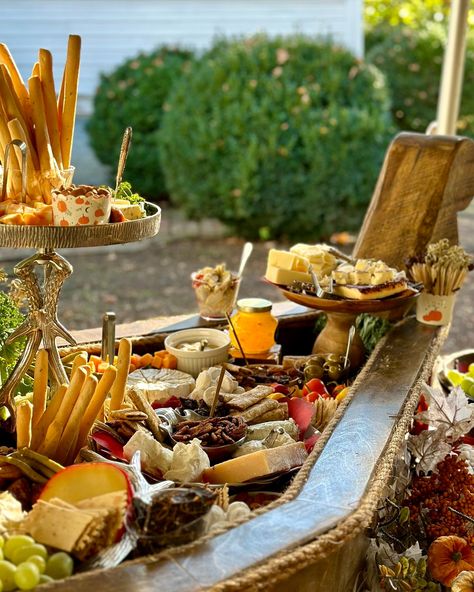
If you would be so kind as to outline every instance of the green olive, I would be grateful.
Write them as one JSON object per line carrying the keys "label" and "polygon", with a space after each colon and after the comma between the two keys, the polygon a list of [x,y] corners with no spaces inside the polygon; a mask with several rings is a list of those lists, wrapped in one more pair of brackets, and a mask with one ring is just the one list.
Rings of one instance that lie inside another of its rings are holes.
{"label": "green olive", "polygon": [[306,365],[314,365],[312,364],[320,365],[322,366],[325,362],[326,361],[325,356],[321,354],[317,354],[317,355],[311,357],[306,363]]}
{"label": "green olive", "polygon": [[324,370],[322,366],[318,365],[309,365],[311,366],[306,366],[304,370],[304,374],[305,382],[307,382],[313,378],[321,378],[324,374]]}
{"label": "green olive", "polygon": [[339,363],[340,361],[340,355],[338,354],[331,353],[326,356],[327,363],[328,362],[335,363]]}
{"label": "green olive", "polygon": [[328,377],[332,380],[338,380],[342,373],[342,368],[340,365],[332,364],[333,365],[329,365],[329,366],[326,370]]}

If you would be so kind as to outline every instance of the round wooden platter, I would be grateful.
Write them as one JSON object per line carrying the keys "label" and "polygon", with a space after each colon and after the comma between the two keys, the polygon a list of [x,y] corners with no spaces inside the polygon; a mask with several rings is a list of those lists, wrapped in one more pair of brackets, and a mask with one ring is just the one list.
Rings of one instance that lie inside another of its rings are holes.
{"label": "round wooden platter", "polygon": [[360,300],[350,299],[325,299],[310,295],[297,293],[287,290],[281,286],[277,286],[288,300],[307,307],[328,312],[354,314],[383,312],[395,309],[407,304],[417,298],[420,292],[409,289],[400,294],[383,299]]}
{"label": "round wooden platter", "polygon": [[0,225],[0,247],[17,248],[53,249],[101,246],[134,242],[155,236],[159,231],[161,220],[161,209],[155,204],[146,202],[145,208],[147,213],[145,218],[117,223],[111,223],[96,225],[72,226],[68,227],[56,226]]}

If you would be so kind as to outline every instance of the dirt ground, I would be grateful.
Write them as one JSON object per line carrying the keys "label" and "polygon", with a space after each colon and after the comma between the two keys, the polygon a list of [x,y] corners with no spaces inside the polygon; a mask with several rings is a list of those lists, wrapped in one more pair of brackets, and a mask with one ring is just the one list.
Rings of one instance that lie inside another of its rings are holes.
{"label": "dirt ground", "polygon": [[[162,230],[155,238],[137,244],[118,246],[111,248],[84,249],[79,253],[69,251],[65,254],[74,267],[74,273],[66,282],[62,293],[59,318],[71,330],[100,326],[103,312],[115,311],[118,323],[123,323],[145,318],[198,312],[189,276],[192,272],[206,265],[214,265],[224,261],[232,269],[237,269],[244,240],[226,237],[222,227],[211,221],[200,224],[187,222],[177,212],[165,208],[163,212]],[[474,277],[471,277],[458,296],[452,328],[444,349],[448,352],[474,347]],[[278,291],[262,280],[265,270],[267,252],[274,243],[260,243],[254,245],[254,251],[247,265],[241,287],[240,296],[254,296],[267,297],[275,302],[283,300]],[[470,252],[474,254],[474,206],[460,216],[460,232],[462,245]],[[6,252],[2,250],[3,260],[0,264],[10,275],[20,253],[11,251],[5,262]]]}

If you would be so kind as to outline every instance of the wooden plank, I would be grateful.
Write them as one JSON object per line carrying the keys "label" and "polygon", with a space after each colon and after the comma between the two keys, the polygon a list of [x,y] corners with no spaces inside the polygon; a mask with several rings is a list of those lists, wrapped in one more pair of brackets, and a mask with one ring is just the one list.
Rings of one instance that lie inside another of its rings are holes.
{"label": "wooden plank", "polygon": [[458,243],[457,212],[466,208],[474,195],[474,140],[455,136],[430,136],[412,133],[402,133],[395,138],[389,147],[378,181],[354,250],[354,256],[361,258],[379,258],[392,265],[402,268],[406,257],[423,251],[428,243],[446,237],[453,243]]}

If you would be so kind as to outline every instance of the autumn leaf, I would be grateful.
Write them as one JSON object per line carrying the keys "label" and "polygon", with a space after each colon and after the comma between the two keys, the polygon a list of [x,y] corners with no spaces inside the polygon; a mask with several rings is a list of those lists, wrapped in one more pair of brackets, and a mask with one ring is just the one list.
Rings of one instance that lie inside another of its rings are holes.
{"label": "autumn leaf", "polygon": [[427,411],[424,411],[416,415],[416,419],[423,423],[427,423],[430,427],[435,428],[441,427],[445,428],[445,436],[448,442],[454,442],[467,433],[474,427],[474,406],[469,405],[469,401],[460,387],[453,388],[448,395],[438,390],[432,388],[425,384],[423,384],[429,407]]}
{"label": "autumn leaf", "polygon": [[418,475],[420,472],[427,473],[434,470],[437,464],[451,452],[451,446],[447,443],[446,438],[447,428],[439,426],[436,430],[425,430],[416,436],[410,435],[408,439],[408,448],[417,462],[416,469]]}

